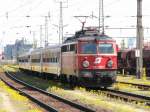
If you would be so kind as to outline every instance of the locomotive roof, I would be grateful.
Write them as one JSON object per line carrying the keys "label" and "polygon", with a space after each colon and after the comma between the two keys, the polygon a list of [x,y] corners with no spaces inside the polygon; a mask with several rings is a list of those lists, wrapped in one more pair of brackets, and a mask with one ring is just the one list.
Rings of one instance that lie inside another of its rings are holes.
{"label": "locomotive roof", "polygon": [[70,37],[69,37],[63,42],[66,43],[73,42],[79,40],[89,39],[104,40],[114,40],[112,38],[104,34],[99,34],[98,30],[83,30],[76,32],[74,36]]}

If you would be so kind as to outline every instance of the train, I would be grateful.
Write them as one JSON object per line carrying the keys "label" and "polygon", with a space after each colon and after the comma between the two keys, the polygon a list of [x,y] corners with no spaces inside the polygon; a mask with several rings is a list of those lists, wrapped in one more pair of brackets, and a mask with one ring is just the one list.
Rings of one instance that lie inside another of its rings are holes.
{"label": "train", "polygon": [[72,36],[67,38],[62,44],[49,46],[48,47],[35,49],[23,54],[18,57],[19,68],[23,70],[35,72],[41,74],[47,74],[48,76],[52,76],[58,79],[62,82],[69,82],[70,85],[82,85],[86,87],[108,87],[112,85],[116,80],[117,66],[117,57],[118,47],[115,40],[112,38],[104,34],[99,34],[99,31],[95,28],[87,27],[77,32]]}
{"label": "train", "polygon": [[[125,74],[132,75],[136,75],[136,63],[135,50],[137,49],[126,49],[124,50],[119,50],[118,53],[118,71],[121,73],[125,72],[123,73]],[[146,74],[149,78],[150,76],[150,46],[146,47],[147,46],[143,47],[143,68],[147,69],[146,70]]]}

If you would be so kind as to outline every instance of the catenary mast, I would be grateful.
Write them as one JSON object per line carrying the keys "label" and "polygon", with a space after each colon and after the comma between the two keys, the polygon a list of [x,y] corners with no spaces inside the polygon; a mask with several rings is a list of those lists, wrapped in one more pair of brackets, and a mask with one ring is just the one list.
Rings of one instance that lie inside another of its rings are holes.
{"label": "catenary mast", "polygon": [[142,18],[142,0],[137,0],[137,34],[136,38],[137,36],[136,43],[136,74],[137,78],[141,78],[143,74],[143,40],[144,38],[143,33]]}

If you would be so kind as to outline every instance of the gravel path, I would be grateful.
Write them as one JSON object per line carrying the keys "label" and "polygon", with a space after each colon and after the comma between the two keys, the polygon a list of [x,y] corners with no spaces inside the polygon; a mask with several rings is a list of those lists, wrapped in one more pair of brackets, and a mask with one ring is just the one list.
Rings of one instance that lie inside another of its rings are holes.
{"label": "gravel path", "polygon": [[0,91],[0,97],[2,98],[2,102],[0,104],[1,105],[1,109],[6,111],[9,112],[16,112],[15,108],[13,104],[13,102],[11,102],[8,94],[4,92]]}
{"label": "gravel path", "polygon": [[[25,102],[17,100],[12,99],[12,97],[9,93],[4,90],[6,89],[2,89],[4,88],[0,86],[0,112],[20,112],[35,111],[36,109],[36,112],[44,112],[43,110],[39,109],[38,109],[36,105],[31,103],[30,101],[25,101]],[[18,95],[19,97],[19,94]]]}

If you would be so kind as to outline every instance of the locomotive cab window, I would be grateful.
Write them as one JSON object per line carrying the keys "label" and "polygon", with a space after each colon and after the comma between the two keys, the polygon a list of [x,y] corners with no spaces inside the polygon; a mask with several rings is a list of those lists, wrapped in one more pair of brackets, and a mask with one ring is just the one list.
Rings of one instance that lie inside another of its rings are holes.
{"label": "locomotive cab window", "polygon": [[104,54],[113,54],[114,52],[113,44],[109,43],[100,43],[98,46],[98,52]]}
{"label": "locomotive cab window", "polygon": [[96,54],[97,50],[96,52],[97,48],[96,43],[92,42],[86,42],[82,43],[80,47],[82,49],[80,49],[82,54]]}

